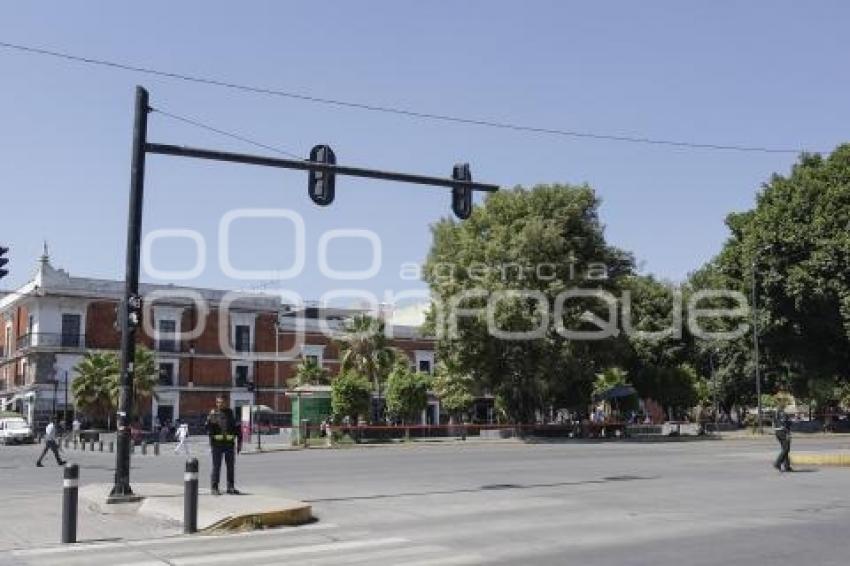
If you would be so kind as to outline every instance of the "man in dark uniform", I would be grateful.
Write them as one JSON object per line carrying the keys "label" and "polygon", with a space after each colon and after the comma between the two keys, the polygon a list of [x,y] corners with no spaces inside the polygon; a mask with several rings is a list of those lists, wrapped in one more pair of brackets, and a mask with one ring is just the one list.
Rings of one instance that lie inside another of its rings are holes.
{"label": "man in dark uniform", "polygon": [[207,418],[205,427],[209,436],[212,458],[211,491],[213,495],[221,495],[219,484],[222,458],[224,458],[227,470],[227,494],[240,494],[235,487],[235,466],[234,443],[236,452],[241,452],[242,446],[242,440],[241,429],[237,424],[232,410],[225,406],[225,399],[219,395],[216,399],[216,408],[211,411]]}
{"label": "man in dark uniform", "polygon": [[786,414],[779,414],[774,427],[776,437],[780,445],[780,452],[773,466],[778,470],[789,472],[793,471],[791,467],[790,459],[791,437],[791,420]]}

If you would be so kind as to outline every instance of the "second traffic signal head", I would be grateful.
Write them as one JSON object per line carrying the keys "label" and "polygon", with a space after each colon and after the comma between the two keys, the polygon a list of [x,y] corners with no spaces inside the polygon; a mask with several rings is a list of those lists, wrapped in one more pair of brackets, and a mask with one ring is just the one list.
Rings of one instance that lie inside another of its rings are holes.
{"label": "second traffic signal head", "polygon": [[[472,211],[472,190],[470,187],[456,186],[452,188],[452,209],[456,216],[462,220],[468,219]],[[452,176],[454,180],[470,182],[472,181],[471,171],[468,163],[460,163],[454,165]]]}
{"label": "second traffic signal head", "polygon": [[[327,206],[333,202],[335,194],[335,174],[331,172],[312,170],[308,170],[308,192],[311,199],[317,204],[321,206]],[[336,158],[334,153],[330,147],[326,145],[318,145],[313,147],[310,153],[310,161],[332,165],[336,165]]]}
{"label": "second traffic signal head", "polygon": [[4,278],[9,273],[5,266],[9,263],[9,259],[5,255],[9,252],[9,248],[7,247],[0,246],[0,279]]}

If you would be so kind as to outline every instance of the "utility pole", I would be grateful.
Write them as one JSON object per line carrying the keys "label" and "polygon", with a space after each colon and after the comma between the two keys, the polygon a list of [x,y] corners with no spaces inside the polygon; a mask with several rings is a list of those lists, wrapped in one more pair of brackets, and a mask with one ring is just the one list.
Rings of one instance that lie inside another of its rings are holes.
{"label": "utility pole", "polygon": [[759,352],[758,308],[757,304],[756,277],[756,256],[754,256],[752,262],[752,284],[753,326],[754,357],[755,369],[755,380],[757,403],[757,407],[758,431],[760,435],[763,434],[761,388]]}
{"label": "utility pole", "polygon": [[113,487],[108,498],[109,503],[130,502],[137,500],[130,485],[130,451],[134,378],[135,338],[141,310],[141,300],[139,292],[140,253],[148,114],[150,110],[148,91],[138,86],[136,92],[131,167],[130,196],[127,235],[124,297],[119,309],[121,336],[119,403],[116,422],[117,428],[116,467]]}
{"label": "utility pole", "polygon": [[139,281],[145,163],[146,153],[308,171],[308,195],[318,205],[325,206],[333,203],[335,192],[335,180],[338,175],[387,180],[452,188],[451,205],[456,216],[462,220],[468,218],[472,211],[472,191],[497,192],[498,185],[474,182],[468,164],[455,164],[451,178],[446,178],[378,170],[336,164],[336,157],[330,147],[318,145],[311,150],[310,159],[285,159],[164,144],[151,143],[147,141],[148,114],[154,110],[149,104],[149,93],[140,85],[136,88],[127,237],[124,296],[119,311],[121,338],[119,405],[117,415],[117,443],[114,485],[108,499],[110,503],[138,501],[130,486],[130,453],[134,368],[136,330],[141,321],[142,306],[139,294]]}

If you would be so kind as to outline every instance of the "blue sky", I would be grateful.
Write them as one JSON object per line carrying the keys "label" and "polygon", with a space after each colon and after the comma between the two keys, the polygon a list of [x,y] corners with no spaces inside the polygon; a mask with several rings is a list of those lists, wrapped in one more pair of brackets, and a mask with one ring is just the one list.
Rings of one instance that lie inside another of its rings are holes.
{"label": "blue sky", "polygon": [[[3,3],[0,7],[0,40],[225,80],[328,97],[447,114],[557,128],[712,143],[830,150],[847,139],[850,36],[846,32],[850,6],[843,2],[575,2],[550,1],[490,2],[147,2],[142,10],[115,2]],[[24,282],[47,239],[55,263],[76,274],[120,278],[123,272],[133,92],[136,83],[149,88],[153,105],[305,155],[315,143],[331,144],[340,163],[445,176],[457,160],[470,161],[475,179],[510,186],[553,182],[590,183],[604,200],[601,212],[610,242],[634,252],[646,271],[677,281],[717,252],[727,234],[722,220],[728,212],[751,207],[756,189],[774,172],[787,172],[796,155],[711,151],[564,138],[419,120],[250,94],[56,60],[0,49],[0,194],[2,198],[1,242],[12,247],[12,273],[4,288]],[[183,228],[200,231],[207,239],[207,269],[191,285],[247,289],[252,283],[230,279],[218,268],[218,220],[235,208],[289,208],[304,217],[307,240],[304,273],[284,285],[310,299],[342,285],[318,275],[317,240],[328,228],[372,229],[383,241],[382,270],[372,279],[341,284],[377,293],[425,286],[398,277],[402,263],[423,261],[430,243],[429,224],[451,213],[446,190],[349,178],[338,178],[336,203],[319,209],[307,198],[305,173],[151,156],[148,160],[144,229]],[[286,223],[266,220],[233,224],[233,264],[244,269],[283,269],[292,263],[292,230]],[[150,140],[244,151],[258,150],[153,114],[149,130]],[[153,258],[159,269],[188,269],[194,262],[194,247],[186,240],[172,240],[153,247]],[[365,241],[335,242],[328,259],[336,269],[363,269],[371,260]]]}

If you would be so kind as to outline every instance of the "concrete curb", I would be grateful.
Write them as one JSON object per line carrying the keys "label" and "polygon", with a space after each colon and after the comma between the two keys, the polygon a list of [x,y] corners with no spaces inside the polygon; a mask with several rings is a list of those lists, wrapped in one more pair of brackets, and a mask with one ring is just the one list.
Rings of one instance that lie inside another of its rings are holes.
{"label": "concrete curb", "polygon": [[791,461],[792,465],[834,466],[846,467],[850,467],[850,453],[795,453],[791,455]]}

